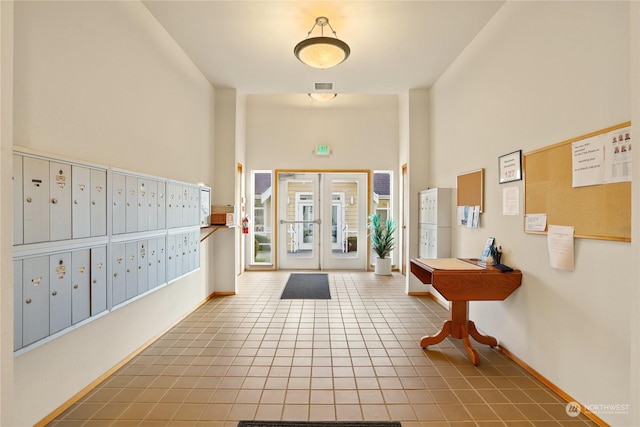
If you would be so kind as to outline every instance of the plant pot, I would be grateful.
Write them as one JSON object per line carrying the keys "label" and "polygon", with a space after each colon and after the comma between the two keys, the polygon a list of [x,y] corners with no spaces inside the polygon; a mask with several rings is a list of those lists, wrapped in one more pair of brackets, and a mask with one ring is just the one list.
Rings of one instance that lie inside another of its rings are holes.
{"label": "plant pot", "polygon": [[391,258],[382,258],[376,257],[375,262],[374,273],[378,275],[390,275],[392,274],[391,269]]}

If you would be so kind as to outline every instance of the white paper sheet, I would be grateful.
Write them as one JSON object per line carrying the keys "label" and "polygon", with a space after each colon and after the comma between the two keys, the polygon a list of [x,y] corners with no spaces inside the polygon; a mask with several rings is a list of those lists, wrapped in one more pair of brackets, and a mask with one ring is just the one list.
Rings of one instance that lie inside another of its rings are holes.
{"label": "white paper sheet", "polygon": [[551,267],[562,270],[570,271],[574,271],[574,226],[567,226],[549,225],[548,238],[548,247],[550,263]]}
{"label": "white paper sheet", "polygon": [[578,187],[596,185],[604,183],[604,149],[602,141],[602,134],[572,143],[572,166],[573,170],[572,181],[572,187]]}
{"label": "white paper sheet", "polygon": [[545,214],[527,214],[525,217],[525,231],[545,231],[546,227],[547,215]]}
{"label": "white paper sheet", "polygon": [[631,130],[629,126],[625,128],[610,132],[604,135],[605,167],[605,180],[607,183],[631,181],[632,176],[631,143]]}
{"label": "white paper sheet", "polygon": [[511,186],[503,188],[503,215],[519,215],[520,212],[519,207],[519,186]]}

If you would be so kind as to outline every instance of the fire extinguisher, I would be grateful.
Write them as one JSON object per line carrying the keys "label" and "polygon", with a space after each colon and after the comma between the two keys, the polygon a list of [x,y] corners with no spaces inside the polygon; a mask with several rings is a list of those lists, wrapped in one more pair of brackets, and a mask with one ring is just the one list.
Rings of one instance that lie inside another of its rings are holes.
{"label": "fire extinguisher", "polygon": [[242,220],[242,230],[243,234],[248,234],[249,232],[249,219],[246,215]]}

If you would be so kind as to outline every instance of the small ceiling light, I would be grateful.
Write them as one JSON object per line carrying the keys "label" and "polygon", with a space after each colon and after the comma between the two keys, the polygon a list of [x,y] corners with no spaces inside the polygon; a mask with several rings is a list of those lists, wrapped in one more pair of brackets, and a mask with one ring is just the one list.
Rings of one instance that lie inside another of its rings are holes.
{"label": "small ceiling light", "polygon": [[[335,31],[329,23],[328,17],[318,17],[308,34],[306,39],[300,42],[295,46],[294,51],[295,56],[302,62],[314,68],[325,69],[333,67],[341,63],[349,57],[350,53],[350,47],[344,42],[338,39]],[[324,26],[329,27],[335,37],[324,37]],[[316,26],[319,26],[321,30],[321,35],[317,37],[310,37],[313,31]]]}
{"label": "small ceiling light", "polygon": [[322,101],[320,102],[328,101],[333,99],[338,95],[335,93],[321,93],[315,92],[317,93],[308,93],[308,96],[312,99],[316,101]]}

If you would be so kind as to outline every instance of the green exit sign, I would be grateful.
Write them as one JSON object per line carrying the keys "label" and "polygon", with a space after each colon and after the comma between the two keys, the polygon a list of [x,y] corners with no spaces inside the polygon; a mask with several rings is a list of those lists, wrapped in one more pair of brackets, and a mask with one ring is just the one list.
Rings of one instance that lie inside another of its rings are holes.
{"label": "green exit sign", "polygon": [[315,149],[315,155],[318,156],[330,156],[331,154],[331,150],[329,145],[317,145]]}

